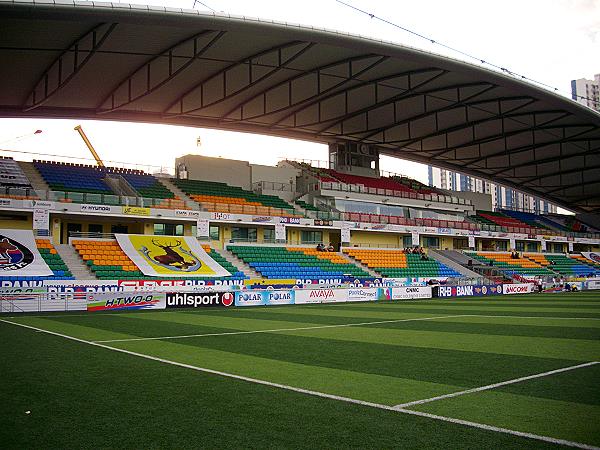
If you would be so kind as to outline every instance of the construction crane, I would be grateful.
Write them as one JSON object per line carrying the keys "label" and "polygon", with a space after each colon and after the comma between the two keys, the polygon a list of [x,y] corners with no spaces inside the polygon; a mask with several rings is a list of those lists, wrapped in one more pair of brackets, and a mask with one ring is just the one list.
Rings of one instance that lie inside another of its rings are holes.
{"label": "construction crane", "polygon": [[92,154],[97,163],[98,167],[105,167],[105,165],[95,150],[93,146],[80,125],[78,125],[73,129],[75,130],[79,133],[82,139]]}

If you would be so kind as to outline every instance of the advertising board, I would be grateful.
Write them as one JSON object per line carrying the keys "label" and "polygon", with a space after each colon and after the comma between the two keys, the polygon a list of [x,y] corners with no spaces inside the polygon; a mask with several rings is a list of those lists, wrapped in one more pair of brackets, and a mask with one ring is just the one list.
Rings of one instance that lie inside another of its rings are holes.
{"label": "advertising board", "polygon": [[117,310],[130,309],[165,309],[165,293],[130,293],[91,293],[87,294],[87,311]]}
{"label": "advertising board", "polygon": [[481,296],[503,294],[503,285],[498,285],[475,285],[453,286],[441,286],[435,287],[433,293],[435,297],[453,297],[476,296]]}
{"label": "advertising board", "polygon": [[521,283],[517,284],[504,284],[503,287],[504,294],[507,295],[516,294],[531,293],[535,291],[535,285],[532,283]]}
{"label": "advertising board", "polygon": [[417,299],[432,298],[432,288],[429,286],[405,286],[401,287],[392,287],[392,300]]}
{"label": "advertising board", "polygon": [[284,305],[289,305],[294,304],[295,295],[295,291],[291,290],[251,290],[249,291],[239,291],[235,293],[235,306],[241,307],[248,306],[261,306]]}
{"label": "advertising board", "polygon": [[307,289],[305,290],[297,290],[295,293],[295,304],[314,304],[319,303],[342,302],[346,301],[347,297],[347,290],[343,289]]}
{"label": "advertising board", "polygon": [[374,301],[378,300],[379,288],[351,288],[346,290],[347,294],[345,301],[351,302]]}
{"label": "advertising board", "polygon": [[195,293],[183,292],[168,292],[166,295],[166,308],[188,308],[211,307],[229,307],[233,305],[235,300],[235,296],[234,293],[228,292],[199,292]]}
{"label": "advertising board", "polygon": [[592,290],[596,290],[600,289],[600,279],[593,279],[585,282],[586,288],[587,289]]}

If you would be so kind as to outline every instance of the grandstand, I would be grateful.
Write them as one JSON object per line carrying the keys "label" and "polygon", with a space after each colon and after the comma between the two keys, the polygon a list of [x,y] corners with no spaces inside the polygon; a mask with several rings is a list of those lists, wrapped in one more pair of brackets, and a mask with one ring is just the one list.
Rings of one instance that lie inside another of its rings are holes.
{"label": "grandstand", "polygon": [[[98,280],[112,280],[116,279],[127,280],[151,280],[157,278],[144,275],[122,249],[116,241],[109,240],[105,240],[85,239],[87,240],[73,240],[72,244],[81,257],[83,261],[89,268]],[[203,247],[210,257],[230,273],[231,277],[220,277],[214,278],[220,280],[238,280],[246,278],[243,272],[241,271],[208,245],[203,245]],[[161,279],[180,279],[169,277],[161,277]],[[191,280],[197,277],[190,277]]]}
{"label": "grandstand", "polygon": [[338,253],[334,252],[320,252],[313,248],[295,247],[261,246],[263,247],[251,246],[230,245],[227,249],[259,273],[265,278],[286,279],[308,279],[331,278],[347,276],[358,278],[371,276],[369,273],[351,263]]}
{"label": "grandstand", "polygon": [[408,254],[401,250],[373,249],[361,249],[347,248],[342,251],[347,254],[384,277],[395,278],[414,278],[425,277],[434,278],[463,277],[460,273],[431,258],[424,259],[418,254]]}
{"label": "grandstand", "polygon": [[510,252],[475,252],[465,251],[465,254],[469,255],[483,263],[494,267],[502,271],[509,276],[519,275],[524,277],[543,276],[549,276],[556,275],[555,273],[534,260],[527,258],[513,258]]}

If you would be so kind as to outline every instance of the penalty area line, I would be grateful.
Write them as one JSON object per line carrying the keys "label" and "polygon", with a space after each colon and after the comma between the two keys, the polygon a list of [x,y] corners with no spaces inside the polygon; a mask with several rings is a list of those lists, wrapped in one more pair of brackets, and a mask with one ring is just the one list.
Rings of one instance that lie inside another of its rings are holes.
{"label": "penalty area line", "polygon": [[395,408],[402,409],[418,405],[441,400],[484,391],[489,390],[508,385],[548,376],[581,368],[589,367],[600,363],[596,361],[576,365],[557,369],[545,372],[522,377],[509,380],[475,388],[465,390],[429,398],[396,405]]}
{"label": "penalty area line", "polygon": [[253,378],[191,365],[118,348],[35,327],[2,319],[1,322],[52,335],[97,347],[162,363],[210,374],[294,392],[311,396],[344,402],[399,413],[405,414],[451,423],[468,427],[540,441],[576,448],[591,450],[600,450],[600,447],[591,446],[587,444],[519,431],[443,416],[412,410],[397,408],[393,406],[375,403],[296,387]]}

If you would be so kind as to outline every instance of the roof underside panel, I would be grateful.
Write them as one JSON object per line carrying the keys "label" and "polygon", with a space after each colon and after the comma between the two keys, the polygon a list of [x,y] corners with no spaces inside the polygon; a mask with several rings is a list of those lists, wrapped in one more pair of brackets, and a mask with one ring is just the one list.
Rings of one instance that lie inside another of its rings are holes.
{"label": "roof underside panel", "polygon": [[255,20],[164,9],[105,4],[91,6],[47,5],[0,0],[0,83],[7,88],[0,90],[0,117],[71,117],[93,119],[144,121],[233,130],[327,142],[346,139],[377,145],[383,153],[418,161],[484,178],[537,195],[573,210],[593,212],[600,211],[600,115],[569,100],[516,79],[447,58],[391,44],[341,34]]}

